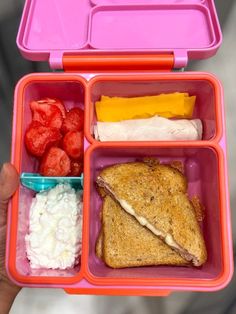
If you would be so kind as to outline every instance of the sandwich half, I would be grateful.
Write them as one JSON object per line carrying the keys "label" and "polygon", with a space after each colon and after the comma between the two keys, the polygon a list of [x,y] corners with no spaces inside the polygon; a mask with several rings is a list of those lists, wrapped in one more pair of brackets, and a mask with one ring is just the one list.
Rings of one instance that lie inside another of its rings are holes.
{"label": "sandwich half", "polygon": [[[207,253],[203,236],[200,229],[193,206],[187,195],[187,184],[185,176],[179,171],[170,166],[156,163],[142,162],[132,162],[130,163],[117,164],[103,169],[97,179],[97,184],[105,190],[129,215],[133,216],[140,225],[148,229],[166,245],[180,255],[186,261],[191,263],[195,266],[200,266],[206,262],[207,258]],[[108,228],[104,228],[104,239],[107,238],[106,233]],[[118,240],[113,239],[118,246]],[[113,234],[110,234],[111,239]]]}
{"label": "sandwich half", "polygon": [[96,253],[99,258],[102,258],[107,265],[113,268],[119,268],[143,266],[158,265],[170,265],[181,266],[186,265],[189,263],[156,236],[149,230],[141,225],[136,219],[124,211],[118,203],[109,196],[104,197],[102,209],[102,229],[98,238],[96,246]]}

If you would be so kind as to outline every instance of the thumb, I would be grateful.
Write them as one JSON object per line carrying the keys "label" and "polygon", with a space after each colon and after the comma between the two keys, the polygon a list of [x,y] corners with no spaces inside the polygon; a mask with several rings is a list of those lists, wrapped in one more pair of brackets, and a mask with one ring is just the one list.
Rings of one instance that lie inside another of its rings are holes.
{"label": "thumb", "polygon": [[6,224],[6,215],[8,202],[9,200],[16,190],[18,186],[19,182],[19,176],[14,166],[9,163],[5,163],[2,168],[0,174],[0,226]]}

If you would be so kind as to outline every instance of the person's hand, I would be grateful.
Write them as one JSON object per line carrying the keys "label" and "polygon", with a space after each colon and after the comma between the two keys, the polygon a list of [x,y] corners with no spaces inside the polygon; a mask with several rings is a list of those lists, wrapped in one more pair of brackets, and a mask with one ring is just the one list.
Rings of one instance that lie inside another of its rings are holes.
{"label": "person's hand", "polygon": [[9,312],[11,306],[16,296],[20,290],[20,288],[13,284],[9,279],[6,272],[5,267],[5,257],[6,235],[7,209],[8,203],[9,200],[14,193],[18,186],[19,182],[19,177],[17,171],[10,163],[4,164],[0,173],[0,314],[4,314]]}

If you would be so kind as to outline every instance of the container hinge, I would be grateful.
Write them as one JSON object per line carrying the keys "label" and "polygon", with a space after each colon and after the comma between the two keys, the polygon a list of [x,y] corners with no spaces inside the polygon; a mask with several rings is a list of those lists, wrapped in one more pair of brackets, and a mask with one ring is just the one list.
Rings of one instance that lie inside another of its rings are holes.
{"label": "container hinge", "polygon": [[63,52],[61,51],[53,51],[55,52],[51,52],[49,58],[49,62],[51,69],[58,70],[62,70],[63,68]]}
{"label": "container hinge", "polygon": [[187,66],[188,62],[188,55],[186,50],[178,49],[174,51],[174,68],[177,69],[185,68]]}
{"label": "container hinge", "polygon": [[63,70],[71,72],[91,72],[132,71],[171,71],[174,67],[174,54],[170,53],[168,54],[144,54],[128,55],[130,54],[122,55],[104,55],[63,55]]}

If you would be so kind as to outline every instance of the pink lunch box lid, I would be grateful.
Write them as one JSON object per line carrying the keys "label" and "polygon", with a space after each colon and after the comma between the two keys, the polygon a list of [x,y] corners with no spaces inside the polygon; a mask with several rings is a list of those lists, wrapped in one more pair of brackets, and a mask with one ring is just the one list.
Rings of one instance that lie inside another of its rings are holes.
{"label": "pink lunch box lid", "polygon": [[140,54],[174,54],[174,68],[180,68],[186,66],[189,59],[201,59],[213,56],[217,51],[222,41],[222,35],[213,0],[85,0],[81,1],[75,0],[26,0],[25,6],[17,38],[18,47],[25,58],[36,61],[49,61],[52,68],[63,69],[63,55],[65,55]]}

